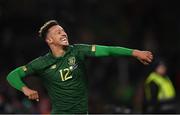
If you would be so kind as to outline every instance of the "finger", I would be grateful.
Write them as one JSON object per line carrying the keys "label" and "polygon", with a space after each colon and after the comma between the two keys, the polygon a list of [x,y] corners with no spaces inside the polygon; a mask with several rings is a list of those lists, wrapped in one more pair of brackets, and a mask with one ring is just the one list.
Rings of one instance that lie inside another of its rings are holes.
{"label": "finger", "polygon": [[148,62],[152,62],[152,59],[150,58],[148,58]]}
{"label": "finger", "polygon": [[153,55],[152,54],[150,55],[151,59],[153,59]]}
{"label": "finger", "polygon": [[30,96],[31,97],[28,99],[33,100],[39,101],[39,100],[38,96],[34,95]]}
{"label": "finger", "polygon": [[34,100],[35,99],[35,95],[33,93],[31,96],[31,100]]}
{"label": "finger", "polygon": [[142,62],[144,65],[148,65],[150,63],[148,61],[144,60],[142,60]]}
{"label": "finger", "polygon": [[153,52],[147,51],[149,55],[152,55],[152,53]]}
{"label": "finger", "polygon": [[38,99],[38,93],[36,91],[33,95],[33,99],[35,100]]}
{"label": "finger", "polygon": [[39,99],[38,93],[37,95],[36,93],[35,98],[37,102],[37,99]]}
{"label": "finger", "polygon": [[144,61],[143,62],[144,65],[147,65],[150,64]]}
{"label": "finger", "polygon": [[143,60],[150,63],[152,60],[148,57],[145,58],[147,59]]}
{"label": "finger", "polygon": [[152,61],[153,57],[151,54],[149,57]]}
{"label": "finger", "polygon": [[37,92],[37,98],[39,98],[39,94]]}
{"label": "finger", "polygon": [[145,64],[143,65],[148,65],[150,63],[147,63],[147,62],[140,59],[139,59],[141,63]]}
{"label": "finger", "polygon": [[39,101],[39,97],[38,92],[35,92],[35,99],[38,103]]}
{"label": "finger", "polygon": [[153,58],[153,56],[151,55],[146,56],[148,59],[147,58],[148,62],[152,62]]}
{"label": "finger", "polygon": [[32,94],[28,96],[28,99],[32,100],[33,99],[33,95]]}
{"label": "finger", "polygon": [[147,54],[152,55],[152,52],[148,51],[146,51]]}
{"label": "finger", "polygon": [[147,56],[152,57],[153,57],[152,53],[148,51],[146,52]]}
{"label": "finger", "polygon": [[27,97],[31,100],[35,100],[37,96],[36,95],[38,94],[34,93],[32,94],[31,94]]}
{"label": "finger", "polygon": [[152,60],[153,59],[153,55],[152,54],[148,54],[148,58],[149,56]]}
{"label": "finger", "polygon": [[36,101],[39,102],[39,99],[37,97]]}
{"label": "finger", "polygon": [[145,61],[141,62],[145,65],[147,65],[150,64]]}

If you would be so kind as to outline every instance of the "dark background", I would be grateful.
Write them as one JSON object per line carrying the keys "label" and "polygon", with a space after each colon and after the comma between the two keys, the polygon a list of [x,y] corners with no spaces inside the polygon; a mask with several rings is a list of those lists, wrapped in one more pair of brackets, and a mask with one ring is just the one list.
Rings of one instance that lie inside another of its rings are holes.
{"label": "dark background", "polygon": [[[38,57],[45,54],[49,49],[43,40],[38,38],[38,30],[45,22],[51,19],[56,19],[62,25],[69,35],[70,44],[79,43],[118,46],[133,48],[143,50],[149,50],[153,52],[155,59],[162,58],[167,61],[168,69],[168,74],[174,85],[178,96],[179,96],[180,85],[180,20],[180,9],[178,1],[170,0],[0,0],[0,84],[0,113],[48,113],[50,110],[50,103],[47,94],[39,80],[33,76],[24,80],[30,87],[39,91],[40,95],[40,103],[30,101],[20,92],[9,86],[6,80],[7,74],[18,66],[21,66]],[[151,70],[151,65],[145,66],[135,59],[130,57],[108,57],[104,58],[89,58],[87,61],[87,76],[89,80],[89,109],[90,113],[142,113],[143,89],[143,83],[148,74]],[[179,107],[180,98],[177,98],[177,102]]]}

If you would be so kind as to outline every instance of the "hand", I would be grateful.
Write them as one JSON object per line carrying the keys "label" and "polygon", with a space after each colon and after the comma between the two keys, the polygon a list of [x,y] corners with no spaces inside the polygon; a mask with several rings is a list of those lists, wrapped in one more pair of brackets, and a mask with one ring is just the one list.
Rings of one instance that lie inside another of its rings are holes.
{"label": "hand", "polygon": [[145,65],[147,65],[152,62],[153,56],[151,52],[149,51],[143,51],[137,50],[133,50],[133,56],[137,58],[139,61],[140,59],[140,63],[141,62]]}
{"label": "hand", "polygon": [[24,86],[23,88],[22,86],[22,91],[30,100],[34,100],[39,101],[39,96],[37,91],[27,88],[29,87]]}

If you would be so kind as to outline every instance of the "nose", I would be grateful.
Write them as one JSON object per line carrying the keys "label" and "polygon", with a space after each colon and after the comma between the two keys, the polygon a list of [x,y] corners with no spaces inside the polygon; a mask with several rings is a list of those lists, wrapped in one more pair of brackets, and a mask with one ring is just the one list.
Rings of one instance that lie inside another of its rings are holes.
{"label": "nose", "polygon": [[66,33],[61,36],[66,37],[67,37]]}
{"label": "nose", "polygon": [[64,31],[62,31],[63,36],[67,36],[66,32]]}

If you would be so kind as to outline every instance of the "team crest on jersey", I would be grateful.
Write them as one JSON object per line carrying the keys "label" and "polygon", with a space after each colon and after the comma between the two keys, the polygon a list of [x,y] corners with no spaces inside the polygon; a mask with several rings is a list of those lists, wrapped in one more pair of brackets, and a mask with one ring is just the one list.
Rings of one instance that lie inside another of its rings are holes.
{"label": "team crest on jersey", "polygon": [[68,64],[71,65],[75,65],[75,61],[76,61],[75,57],[72,57],[68,58]]}

